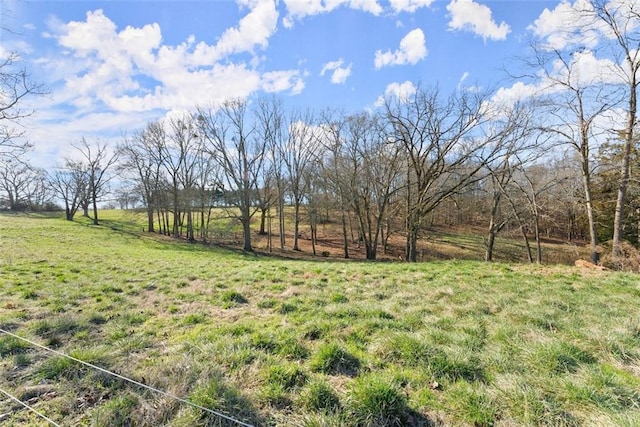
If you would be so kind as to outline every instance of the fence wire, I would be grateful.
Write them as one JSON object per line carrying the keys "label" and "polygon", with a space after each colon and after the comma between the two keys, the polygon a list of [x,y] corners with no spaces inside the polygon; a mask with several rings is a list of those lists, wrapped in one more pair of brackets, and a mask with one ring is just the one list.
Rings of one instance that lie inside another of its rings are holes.
{"label": "fence wire", "polygon": [[[114,377],[172,399],[192,407],[206,412],[219,418],[244,427],[253,427],[253,425],[245,423],[232,417],[217,411],[212,410],[175,395],[124,376],[87,362],[68,355],[56,350],[52,349],[20,336],[0,328],[0,332],[15,338],[41,349],[76,362]],[[5,394],[22,405],[28,407],[25,403],[1,390]],[[55,425],[60,426],[33,409],[31,410]]]}

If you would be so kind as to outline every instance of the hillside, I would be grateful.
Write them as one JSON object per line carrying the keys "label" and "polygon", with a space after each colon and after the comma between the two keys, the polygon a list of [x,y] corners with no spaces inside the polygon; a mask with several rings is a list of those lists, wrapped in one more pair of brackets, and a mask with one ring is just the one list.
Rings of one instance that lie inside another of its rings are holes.
{"label": "hillside", "polygon": [[[597,425],[640,425],[640,320],[637,314],[640,286],[637,274],[579,269],[573,266],[487,263],[472,260],[481,238],[461,237],[442,229],[432,231],[433,252],[426,259],[453,258],[421,263],[342,261],[332,249],[329,257],[297,259],[243,253],[218,247],[187,243],[144,233],[132,217],[111,211],[100,226],[37,215],[0,215],[0,389],[24,402],[59,425],[202,426],[206,425],[461,425]],[[46,425],[44,419],[5,396],[0,399],[0,423],[10,426]],[[242,421],[238,424],[211,411]],[[50,350],[29,343],[17,337],[23,337]],[[82,365],[77,359],[103,369]],[[452,255],[452,246],[462,251]]]}

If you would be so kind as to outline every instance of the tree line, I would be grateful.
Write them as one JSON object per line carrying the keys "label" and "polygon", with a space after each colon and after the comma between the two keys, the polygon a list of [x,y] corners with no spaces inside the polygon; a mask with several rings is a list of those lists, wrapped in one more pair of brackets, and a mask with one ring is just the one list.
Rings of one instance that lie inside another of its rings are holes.
{"label": "tree line", "polygon": [[[403,235],[407,262],[420,259],[419,240],[427,234],[430,221],[447,216],[447,222],[482,224],[487,228],[485,260],[491,261],[497,234],[513,229],[522,236],[530,262],[542,262],[541,239],[549,235],[589,240],[591,260],[597,264],[603,251],[601,242],[611,240],[611,256],[622,257],[624,241],[639,245],[640,203],[638,180],[637,92],[640,63],[640,14],[623,2],[590,1],[581,13],[609,36],[600,49],[612,58],[607,69],[586,78],[583,66],[585,49],[554,48],[542,43],[533,45],[531,54],[521,59],[528,73],[517,78],[530,81],[535,93],[508,103],[496,102],[496,92],[473,87],[443,94],[439,88],[418,86],[411,96],[388,97],[377,110],[352,114],[334,110],[315,111],[289,111],[281,98],[273,97],[225,101],[222,105],[195,108],[190,114],[147,123],[144,128],[124,137],[115,149],[100,141],[75,143],[77,157],[67,158],[50,172],[32,168],[24,158],[27,146],[15,146],[15,137],[5,136],[0,161],[0,202],[5,209],[36,208],[54,202],[63,203],[66,217],[70,221],[80,209],[98,224],[98,202],[110,194],[117,194],[124,207],[134,200],[147,211],[147,231],[209,242],[213,239],[210,226],[213,208],[223,208],[242,226],[243,250],[252,251],[252,220],[258,219],[259,233],[278,236],[277,247],[298,250],[301,227],[308,227],[314,252],[319,223],[336,220],[341,226],[343,257],[348,258],[353,240],[364,246],[367,259],[376,259],[392,234]],[[293,212],[292,230],[284,219],[287,211]],[[271,233],[271,218],[276,218],[276,232]],[[23,89],[37,93],[37,85]],[[567,32],[583,31],[568,25]]]}

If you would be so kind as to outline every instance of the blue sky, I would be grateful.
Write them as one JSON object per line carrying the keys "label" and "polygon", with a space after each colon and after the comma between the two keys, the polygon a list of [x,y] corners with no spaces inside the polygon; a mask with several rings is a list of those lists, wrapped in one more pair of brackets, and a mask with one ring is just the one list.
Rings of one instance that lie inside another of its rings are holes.
{"label": "blue sky", "polygon": [[83,137],[117,141],[123,133],[142,129],[147,122],[203,105],[215,105],[229,98],[248,98],[277,93],[289,107],[320,111],[327,107],[353,112],[375,108],[380,97],[410,93],[418,82],[424,86],[438,85],[445,93],[461,86],[495,88],[514,86],[502,70],[515,64],[514,58],[525,51],[533,33],[555,21],[551,13],[570,2],[535,0],[386,0],[330,0],[104,1],[37,1],[3,0],[3,25],[12,29],[12,33],[3,32],[1,50],[19,52],[35,80],[43,82],[49,88],[50,96],[30,101],[37,112],[26,124],[30,141],[35,144],[34,163],[47,167],[68,153],[70,145]]}

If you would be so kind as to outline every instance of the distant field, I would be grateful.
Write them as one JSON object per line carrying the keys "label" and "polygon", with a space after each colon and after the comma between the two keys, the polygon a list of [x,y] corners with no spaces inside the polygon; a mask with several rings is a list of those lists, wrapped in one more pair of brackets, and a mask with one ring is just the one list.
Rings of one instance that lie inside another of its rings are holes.
{"label": "distant field", "polygon": [[[573,266],[484,263],[477,261],[447,260],[413,264],[326,260],[288,260],[223,250],[142,233],[133,216],[109,211],[100,227],[80,218],[73,224],[58,217],[0,214],[0,328],[61,352],[253,425],[322,426],[438,425],[447,426],[640,426],[640,276],[626,273],[581,270]],[[35,347],[0,331],[0,388],[24,401],[59,425],[134,426],[182,426],[235,425],[214,415]],[[0,425],[43,426],[48,422],[0,394]],[[453,245],[466,246],[462,240],[440,234]]]}

